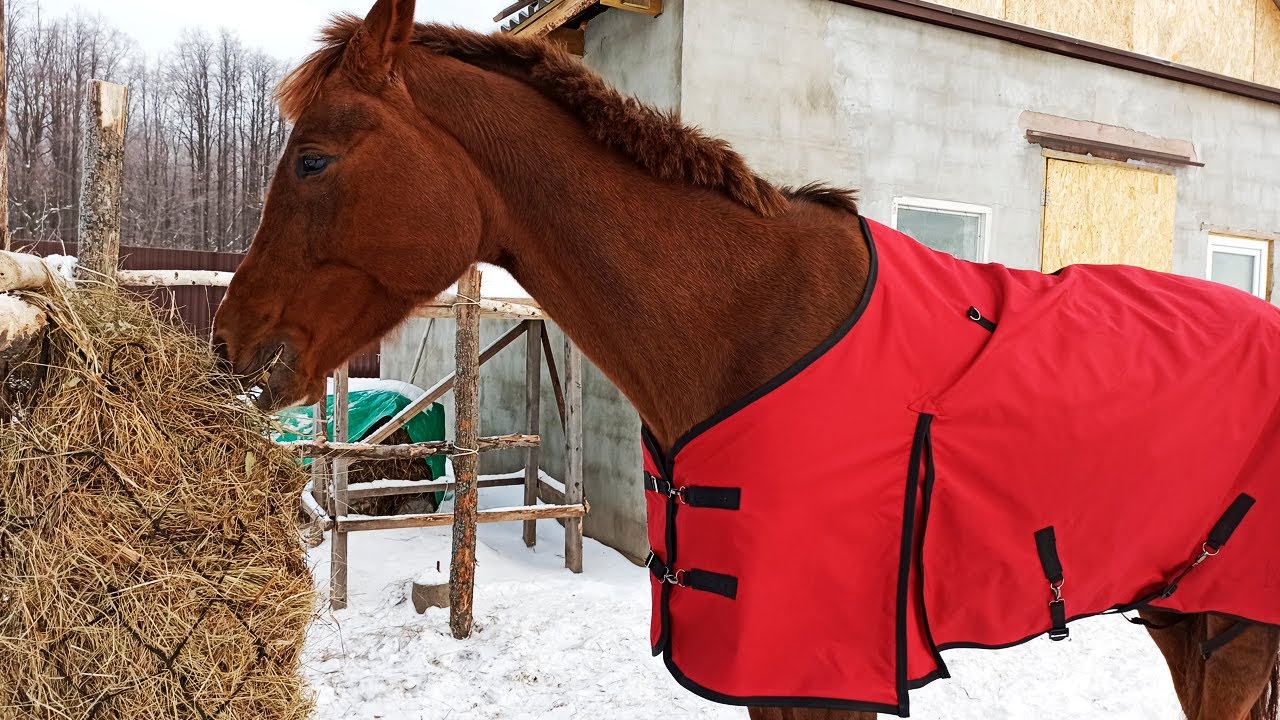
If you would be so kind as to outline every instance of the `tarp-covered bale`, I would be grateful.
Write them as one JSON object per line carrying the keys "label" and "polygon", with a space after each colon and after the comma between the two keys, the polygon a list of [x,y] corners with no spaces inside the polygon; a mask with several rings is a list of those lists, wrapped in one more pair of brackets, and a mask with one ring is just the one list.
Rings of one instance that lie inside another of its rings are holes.
{"label": "tarp-covered bale", "polygon": [[242,401],[206,346],[146,304],[118,291],[94,288],[24,297],[47,312],[52,326],[42,349],[4,381],[16,387],[0,419],[0,719],[146,719],[302,720],[311,712],[311,700],[300,674],[300,656],[307,627],[315,612],[314,590],[294,521],[297,497],[307,479],[294,460],[268,439],[270,419]]}

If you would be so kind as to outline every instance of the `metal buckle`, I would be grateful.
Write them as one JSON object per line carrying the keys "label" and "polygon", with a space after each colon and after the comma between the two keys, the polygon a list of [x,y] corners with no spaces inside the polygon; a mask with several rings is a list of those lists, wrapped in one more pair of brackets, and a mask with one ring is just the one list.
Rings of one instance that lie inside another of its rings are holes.
{"label": "metal buckle", "polygon": [[676,571],[668,573],[664,579],[664,582],[680,587],[688,587],[683,583],[684,570],[676,570]]}
{"label": "metal buckle", "polygon": [[1062,602],[1063,598],[1061,590],[1066,580],[1064,579],[1056,583],[1051,583],[1050,587],[1054,598],[1053,602]]}

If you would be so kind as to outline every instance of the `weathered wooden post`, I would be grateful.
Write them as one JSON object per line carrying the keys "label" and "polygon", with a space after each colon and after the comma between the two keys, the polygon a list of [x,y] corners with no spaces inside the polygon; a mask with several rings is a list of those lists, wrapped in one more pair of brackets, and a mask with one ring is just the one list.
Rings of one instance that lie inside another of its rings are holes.
{"label": "weathered wooden post", "polygon": [[122,222],[124,162],[128,91],[127,87],[98,80],[91,80],[89,84],[86,110],[85,149],[78,235],[79,278],[114,281],[118,264]]}
{"label": "weathered wooden post", "polygon": [[[541,340],[545,324],[541,321],[527,321],[526,342],[526,435],[540,435],[541,365]],[[530,507],[538,504],[540,453],[538,446],[526,449],[524,506]],[[526,547],[534,547],[536,543],[536,521],[531,520],[524,522],[523,537]]]}
{"label": "weathered wooden post", "polygon": [[0,0],[0,127],[5,128],[5,132],[0,132],[0,233],[3,237],[2,246],[4,250],[11,250],[11,238],[9,229],[8,174],[8,124],[7,59],[5,9],[5,0]]}
{"label": "weathered wooden post", "polygon": [[[566,336],[565,341],[565,418],[566,456],[565,505],[577,505],[584,503],[583,469],[583,357],[581,352]],[[583,569],[583,520],[580,516],[565,519],[565,564],[573,573],[581,573]]]}
{"label": "weathered wooden post", "polygon": [[[341,523],[349,511],[348,499],[348,459],[336,458],[331,461],[333,485],[330,495],[331,510],[330,515],[334,524],[331,534],[331,588],[330,605],[333,610],[345,609],[348,604],[348,533]],[[344,443],[349,441],[349,367],[344,363],[334,376],[334,442]]]}
{"label": "weathered wooden post", "polygon": [[459,282],[457,304],[455,311],[457,325],[455,357],[456,363],[455,403],[456,445],[459,453],[452,458],[456,479],[453,530],[453,547],[450,578],[451,592],[450,628],[454,637],[460,639],[468,638],[472,631],[477,512],[478,508],[479,364],[480,311],[477,303],[481,294],[481,273],[473,266]]}
{"label": "weathered wooden post", "polygon": [[[311,460],[312,495],[318,506],[328,511],[331,507],[329,497],[330,476],[328,470],[328,461],[322,457]],[[312,416],[313,420],[312,439],[318,442],[325,442],[329,440],[327,399],[321,399],[313,408]]]}

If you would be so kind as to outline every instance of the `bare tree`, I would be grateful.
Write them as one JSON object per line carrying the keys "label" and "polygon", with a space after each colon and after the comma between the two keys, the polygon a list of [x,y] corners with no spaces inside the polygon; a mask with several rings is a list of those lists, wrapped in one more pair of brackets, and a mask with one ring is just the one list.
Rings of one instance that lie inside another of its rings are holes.
{"label": "bare tree", "polygon": [[74,241],[83,145],[82,105],[88,80],[98,78],[131,86],[126,163],[124,239],[125,244],[211,250],[244,251],[260,219],[263,194],[288,131],[274,104],[273,91],[285,71],[282,63],[260,51],[246,49],[233,33],[183,32],[169,52],[156,59],[147,59],[130,39],[101,19],[80,14],[49,20],[36,2],[19,0],[0,10],[0,53],[8,51],[8,155],[10,228],[17,241],[51,240]]}

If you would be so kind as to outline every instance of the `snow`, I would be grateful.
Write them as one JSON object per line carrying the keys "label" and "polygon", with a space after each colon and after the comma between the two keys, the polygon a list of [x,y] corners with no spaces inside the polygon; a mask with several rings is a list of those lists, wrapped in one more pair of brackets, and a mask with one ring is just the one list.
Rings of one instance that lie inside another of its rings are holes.
{"label": "snow", "polygon": [[[593,540],[584,541],[584,575],[573,575],[563,568],[563,531],[555,521],[538,522],[538,546],[530,551],[522,544],[520,523],[481,525],[478,532],[475,633],[463,642],[450,636],[446,609],[416,615],[409,600],[411,579],[436,577],[437,564],[448,571],[451,528],[350,534],[349,609],[325,613],[312,628],[304,656],[307,675],[318,697],[316,720],[598,720],[747,720],[744,709],[712,704],[679,687],[648,649],[649,595],[647,571]],[[1115,616],[1075,622],[1070,641],[1054,643],[1042,638],[1006,651],[950,651],[945,656],[954,677],[912,692],[912,717],[927,720],[1157,720],[1181,718],[1165,665],[1144,631]],[[482,509],[521,505],[521,487],[481,490]],[[319,588],[328,588],[328,541],[310,554]]]}
{"label": "snow", "polygon": [[[506,271],[498,267],[482,263],[478,266],[482,273],[481,284],[481,297],[486,298],[511,299],[531,299],[531,295]],[[447,292],[457,294],[457,283],[451,286]]]}
{"label": "snow", "polygon": [[[425,395],[425,390],[409,383],[395,380],[367,378],[349,378],[348,385],[348,392],[373,392],[378,391],[401,395],[412,402]],[[327,391],[331,396],[334,391],[334,378],[328,378]]]}
{"label": "snow", "polygon": [[75,278],[75,271],[78,264],[78,258],[73,256],[57,255],[48,255],[43,258],[44,261],[55,274],[70,282],[74,282]]}

